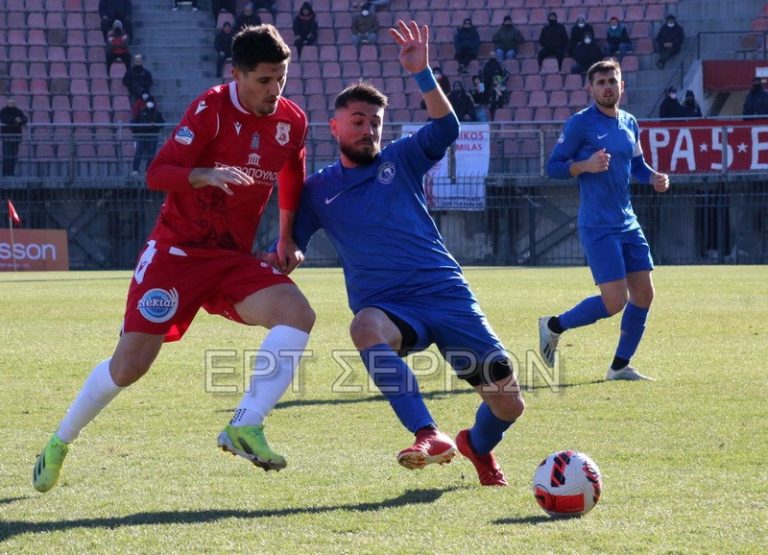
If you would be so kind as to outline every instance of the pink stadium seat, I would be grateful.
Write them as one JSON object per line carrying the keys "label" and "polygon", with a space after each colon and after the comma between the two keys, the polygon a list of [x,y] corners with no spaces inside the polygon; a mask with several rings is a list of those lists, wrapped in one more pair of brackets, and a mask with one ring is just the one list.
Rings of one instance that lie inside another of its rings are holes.
{"label": "pink stadium seat", "polygon": [[567,107],[558,107],[554,109],[552,117],[553,121],[564,121],[568,119],[572,114],[571,110]]}
{"label": "pink stadium seat", "polygon": [[53,119],[52,123],[57,124],[68,124],[66,125],[72,124],[72,113],[69,111],[53,111]]}
{"label": "pink stadium seat", "polygon": [[586,12],[587,20],[589,22],[602,22],[607,21],[610,16],[606,16],[606,8],[602,6],[590,6]]}
{"label": "pink stadium seat", "polygon": [[[112,107],[110,97],[106,95],[97,95],[92,97],[93,103],[93,110],[98,111],[108,111],[112,110]],[[124,97],[116,97],[119,98],[126,98]]]}
{"label": "pink stadium seat", "polygon": [[301,60],[302,64],[305,62],[317,62],[318,60],[319,50],[317,45],[305,45],[302,50]]}
{"label": "pink stadium seat", "polygon": [[41,12],[33,12],[28,14],[27,20],[27,24],[26,26],[30,29],[36,29],[41,30],[46,28],[45,15]]}
{"label": "pink stadium seat", "polygon": [[509,97],[509,101],[508,103],[511,108],[523,107],[527,105],[527,97],[526,93],[520,90],[511,90]]}
{"label": "pink stadium seat", "polygon": [[70,82],[69,78],[50,78],[50,89],[51,93],[58,94],[69,94],[70,90]]}
{"label": "pink stadium seat", "polygon": [[14,62],[10,64],[9,76],[12,78],[25,78],[29,77],[29,67],[27,63],[19,62]]}
{"label": "pink stadium seat", "polygon": [[99,30],[89,30],[86,32],[86,36],[85,43],[89,46],[103,46],[104,42],[102,34]]}
{"label": "pink stadium seat", "polygon": [[91,109],[90,96],[78,95],[72,96],[72,109],[76,111],[80,110],[83,111],[90,111]]}
{"label": "pink stadium seat", "polygon": [[54,111],[61,110],[70,111],[71,109],[69,97],[64,95],[54,95],[52,98],[52,108]]}
{"label": "pink stadium seat", "polygon": [[78,12],[67,12],[66,17],[66,29],[80,29],[84,30],[86,28],[82,13]]}
{"label": "pink stadium seat", "polygon": [[[542,63],[542,67],[541,72],[542,74],[555,73],[559,72],[557,61],[555,58],[545,58]],[[563,67],[569,67],[564,60]]]}
{"label": "pink stadium seat", "polygon": [[569,101],[569,105],[572,107],[581,108],[587,105],[589,101],[588,94],[586,90],[577,90],[570,93]]}
{"label": "pink stadium seat", "polygon": [[[67,44],[71,46],[86,46],[86,35],[85,31],[81,30],[67,30]],[[99,31],[99,39],[103,44],[103,39]]]}
{"label": "pink stadium seat", "polygon": [[318,94],[322,94],[324,90],[323,80],[319,77],[305,77],[304,82],[304,95]]}
{"label": "pink stadium seat", "polygon": [[538,64],[536,59],[527,58],[522,60],[520,72],[523,75],[539,74]]}
{"label": "pink stadium seat", "polygon": [[[67,59],[70,63],[73,62],[86,62],[85,49],[81,46],[70,46],[67,50]],[[102,48],[102,60],[104,55]]]}
{"label": "pink stadium seat", "polygon": [[533,117],[535,121],[547,122],[552,120],[552,108],[546,106],[541,107],[537,107],[535,111]]}
{"label": "pink stadium seat", "polygon": [[78,12],[83,11],[83,0],[65,0],[65,7],[66,11],[74,11]]}
{"label": "pink stadium seat", "polygon": [[32,78],[30,82],[30,92],[33,94],[49,94],[48,80],[43,78]]}
{"label": "pink stadium seat", "polygon": [[95,146],[92,144],[76,144],[76,155],[78,159],[85,160],[90,160],[95,158],[96,156]]}
{"label": "pink stadium seat", "polygon": [[85,79],[89,77],[88,70],[86,64],[81,62],[69,64],[69,74],[70,78],[81,79]]}
{"label": "pink stadium seat", "polygon": [[107,111],[98,111],[94,110],[92,114],[93,122],[95,124],[112,124],[110,113]]}
{"label": "pink stadium seat", "polygon": [[545,90],[552,91],[558,90],[563,88],[563,77],[559,74],[550,74],[545,76],[543,86]]}
{"label": "pink stadium seat", "polygon": [[[358,78],[362,73],[359,61],[345,61],[341,63],[341,73],[343,78],[348,80]],[[396,62],[398,65],[399,67],[399,62]]]}
{"label": "pink stadium seat", "polygon": [[543,77],[539,74],[533,74],[525,77],[525,84],[524,88],[528,91],[541,90],[543,89]]}
{"label": "pink stadium seat", "polygon": [[340,12],[334,12],[333,15],[334,27],[342,32],[350,32],[352,21],[352,16],[351,12],[342,11]]}
{"label": "pink stadium seat", "polygon": [[22,28],[23,29],[15,28],[9,28],[7,38],[9,45],[13,46],[16,45],[26,45],[26,31]]}
{"label": "pink stadium seat", "polygon": [[84,20],[85,29],[96,29],[100,27],[101,20],[99,15],[98,10],[86,10],[85,13],[85,22]]}
{"label": "pink stadium seat", "polygon": [[88,46],[86,49],[87,57],[87,61],[90,63],[105,62],[105,52],[103,46]]}
{"label": "pink stadium seat", "polygon": [[47,0],[44,4],[43,10],[47,10],[49,12],[61,12],[65,11],[64,6],[64,0]]}
{"label": "pink stadium seat", "polygon": [[36,111],[32,113],[31,120],[33,124],[47,124],[51,123],[50,112],[42,111]]}
{"label": "pink stadium seat", "polygon": [[514,121],[532,121],[533,117],[533,112],[531,108],[525,107],[516,108],[514,112]]}
{"label": "pink stadium seat", "polygon": [[372,60],[378,60],[378,52],[377,45],[371,44],[363,44],[360,49],[360,54],[359,58],[361,61]]}
{"label": "pink stadium seat", "polygon": [[[113,97],[112,102],[112,108],[116,111],[126,111],[130,112],[131,109],[129,97],[124,95]],[[94,110],[97,110],[96,106],[94,104]]]}
{"label": "pink stadium seat", "polygon": [[622,72],[624,73],[635,72],[639,70],[639,57],[632,55],[628,55],[623,58],[621,64]]}
{"label": "pink stadium seat", "polygon": [[626,12],[624,20],[629,23],[633,22],[642,21],[645,19],[643,11],[643,6],[637,5],[628,6]]}
{"label": "pink stadium seat", "polygon": [[107,77],[106,68],[106,63],[95,63],[89,63],[88,73],[91,78],[99,78],[104,79]]}
{"label": "pink stadium seat", "polygon": [[657,3],[659,4],[648,4],[646,8],[645,15],[645,19],[649,21],[661,21],[665,18],[666,14],[666,10],[663,4]]}
{"label": "pink stadium seat", "polygon": [[568,92],[561,90],[557,90],[552,92],[551,93],[549,99],[549,106],[554,107],[568,107]]}
{"label": "pink stadium seat", "polygon": [[529,96],[528,106],[533,107],[539,107],[548,105],[547,93],[543,91],[536,90],[531,92]]}
{"label": "pink stadium seat", "polygon": [[331,62],[327,62],[322,65],[322,72],[324,77],[329,78],[337,78],[341,77],[341,68],[339,63],[335,61]]}
{"label": "pink stadium seat", "polygon": [[454,18],[454,14],[452,11],[444,10],[436,10],[432,12],[432,16],[431,20],[434,27],[458,27],[460,22],[458,18]]}
{"label": "pink stadium seat", "polygon": [[563,88],[567,91],[577,90],[584,87],[583,80],[581,76],[576,74],[567,74],[564,79]]}
{"label": "pink stadium seat", "polygon": [[122,62],[115,62],[110,66],[109,71],[109,77],[113,79],[121,79],[125,75],[126,69]]}
{"label": "pink stadium seat", "polygon": [[321,63],[324,62],[334,61],[335,63],[338,59],[338,51],[335,45],[322,45],[320,47],[319,54],[318,58]]}
{"label": "pink stadium seat", "polygon": [[44,62],[48,60],[48,55],[47,48],[43,46],[30,46],[27,51],[27,59],[31,62]]}
{"label": "pink stadium seat", "polygon": [[540,8],[535,8],[530,10],[528,18],[528,23],[535,26],[540,26],[544,25],[547,21],[547,16],[550,11],[555,11],[558,15],[558,20],[562,22],[565,16],[564,10],[560,9],[553,9],[555,10]]}
{"label": "pink stadium seat", "polygon": [[637,39],[633,39],[633,52],[637,55],[651,55],[654,51],[653,44],[653,40],[650,38],[639,38]]}
{"label": "pink stadium seat", "polygon": [[638,38],[652,38],[652,34],[651,25],[649,21],[639,21],[627,26],[627,29],[632,39]]}
{"label": "pink stadium seat", "polygon": [[333,101],[335,97],[346,85],[344,81],[340,78],[328,78],[323,80],[324,88],[325,93],[329,100],[329,101]]}
{"label": "pink stadium seat", "polygon": [[125,94],[126,90],[125,86],[122,84],[121,80],[115,80],[110,82],[107,78],[100,79],[94,78],[91,81],[91,90],[92,94]]}
{"label": "pink stadium seat", "polygon": [[32,110],[37,111],[51,111],[50,98],[48,95],[32,95]]}
{"label": "pink stadium seat", "polygon": [[7,24],[10,29],[15,29],[19,30],[26,29],[26,22],[25,13],[18,11],[10,11],[7,16]]}
{"label": "pink stadium seat", "polygon": [[407,109],[399,109],[391,112],[389,119],[391,123],[406,123],[411,121],[410,117],[410,111]]}
{"label": "pink stadium seat", "polygon": [[89,95],[90,92],[87,81],[84,79],[76,79],[71,81],[70,90],[72,95]]}

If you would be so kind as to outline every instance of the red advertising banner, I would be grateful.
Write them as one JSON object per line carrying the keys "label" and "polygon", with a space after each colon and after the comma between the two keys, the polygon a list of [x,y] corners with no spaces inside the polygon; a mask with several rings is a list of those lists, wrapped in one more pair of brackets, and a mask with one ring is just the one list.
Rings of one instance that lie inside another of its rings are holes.
{"label": "red advertising banner", "polygon": [[657,171],[668,173],[722,173],[724,157],[728,171],[756,171],[764,172],[768,170],[768,120],[762,119],[745,122],[741,120],[700,120],[641,122],[641,142],[646,161]]}
{"label": "red advertising banner", "polygon": [[15,228],[12,232],[8,229],[0,229],[0,271],[14,271],[14,269],[21,271],[65,271],[69,270],[67,235],[65,230],[35,229],[21,229]]}

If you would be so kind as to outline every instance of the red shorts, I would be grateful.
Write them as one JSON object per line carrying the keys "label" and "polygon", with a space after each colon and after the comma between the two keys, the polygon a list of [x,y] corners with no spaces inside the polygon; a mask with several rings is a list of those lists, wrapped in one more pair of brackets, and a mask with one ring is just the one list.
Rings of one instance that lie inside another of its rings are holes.
{"label": "red shorts", "polygon": [[123,332],[138,332],[157,335],[165,335],[165,342],[178,341],[184,334],[201,306],[212,314],[218,314],[237,322],[244,323],[233,306],[255,292],[277,284],[293,284],[289,278],[251,255],[228,250],[160,246],[150,240],[139,258],[129,290],[123,327]]}

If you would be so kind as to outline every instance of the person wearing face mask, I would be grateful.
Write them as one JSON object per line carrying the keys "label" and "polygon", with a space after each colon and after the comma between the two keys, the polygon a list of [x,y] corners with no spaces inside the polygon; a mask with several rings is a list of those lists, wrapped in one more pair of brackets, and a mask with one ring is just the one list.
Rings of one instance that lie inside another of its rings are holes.
{"label": "person wearing face mask", "polygon": [[667,61],[672,57],[679,53],[685,38],[683,27],[677,24],[675,16],[669,15],[664,26],[658,32],[655,40],[657,52],[659,56],[656,65],[659,69],[663,69]]}
{"label": "person wearing face mask", "polygon": [[614,57],[620,62],[627,52],[633,50],[633,46],[627,30],[625,26],[619,23],[618,17],[612,17],[609,22],[609,26],[606,33],[606,43],[604,47],[604,53],[606,57]]}
{"label": "person wearing face mask", "polygon": [[584,15],[579,15],[577,19],[577,23],[572,27],[567,52],[569,56],[573,57],[573,54],[577,46],[583,42],[584,38],[587,34],[593,37],[595,36],[593,27],[587,23]]}
{"label": "person wearing face mask", "polygon": [[544,59],[550,57],[557,57],[558,67],[562,71],[562,62],[569,44],[568,34],[563,24],[558,22],[556,12],[551,12],[548,17],[548,23],[541,29],[539,40],[540,49],[538,53],[538,61],[539,69],[541,70]]}
{"label": "person wearing face mask", "polygon": [[593,38],[591,34],[587,34],[583,36],[583,41],[577,45],[572,55],[575,62],[571,67],[570,73],[575,74],[581,74],[583,78],[591,66],[597,62],[603,59],[603,53],[602,49]]}
{"label": "person wearing face mask", "polygon": [[355,16],[352,22],[352,41],[359,48],[361,44],[370,43],[375,44],[379,25],[376,14],[368,3],[364,3],[362,7],[360,13]]}
{"label": "person wearing face mask", "polygon": [[659,117],[665,119],[677,119],[683,117],[683,110],[677,95],[677,88],[673,86],[669,86],[665,92],[666,94],[664,99],[661,103],[659,109]]}
{"label": "person wearing face mask", "polygon": [[695,97],[695,93],[691,90],[687,90],[683,101],[681,110],[684,117],[689,118],[703,118],[701,108]]}
{"label": "person wearing face mask", "polygon": [[752,116],[768,115],[768,93],[763,88],[762,80],[758,77],[754,77],[751,88],[746,97],[743,107],[743,116],[747,117]]}
{"label": "person wearing face mask", "polygon": [[510,16],[508,15],[504,17],[503,24],[498,28],[493,37],[493,44],[497,59],[501,61],[515,58],[521,44],[526,41],[520,30],[515,27]]}
{"label": "person wearing face mask", "polygon": [[472,20],[466,17],[463,22],[462,26],[457,29],[454,35],[455,56],[454,58],[459,64],[459,73],[467,73],[467,66],[471,60],[477,59],[480,46],[480,37],[477,28],[472,25]]}

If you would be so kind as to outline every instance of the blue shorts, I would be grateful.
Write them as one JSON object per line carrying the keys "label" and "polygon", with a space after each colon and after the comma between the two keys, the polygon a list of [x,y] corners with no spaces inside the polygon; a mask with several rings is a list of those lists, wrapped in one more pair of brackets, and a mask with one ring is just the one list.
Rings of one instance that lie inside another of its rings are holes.
{"label": "blue shorts", "polygon": [[372,303],[372,306],[380,309],[410,326],[415,333],[410,344],[403,345],[400,355],[421,351],[434,343],[448,363],[453,367],[459,377],[474,385],[478,382],[488,383],[488,380],[480,378],[475,374],[490,365],[508,360],[507,354],[501,342],[492,329],[472,292],[467,285],[457,285],[442,291],[422,296],[411,296],[400,299],[390,299],[385,302]]}
{"label": "blue shorts", "polygon": [[600,284],[626,278],[626,274],[639,271],[653,270],[654,266],[648,243],[640,227],[626,231],[616,231],[594,228],[579,227],[579,234],[595,283]]}

